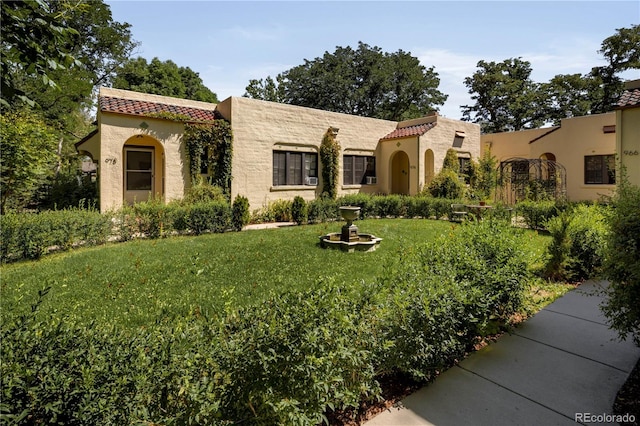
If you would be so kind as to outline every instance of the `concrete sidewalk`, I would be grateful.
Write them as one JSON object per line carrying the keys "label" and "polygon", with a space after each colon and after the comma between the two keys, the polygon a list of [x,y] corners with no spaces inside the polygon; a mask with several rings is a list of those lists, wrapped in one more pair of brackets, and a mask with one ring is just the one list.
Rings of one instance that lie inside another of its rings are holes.
{"label": "concrete sidewalk", "polygon": [[496,342],[471,355],[458,365],[445,372],[432,383],[401,401],[398,406],[384,412],[367,422],[365,426],[422,425],[455,426],[462,425],[537,425],[611,424],[606,422],[593,423],[589,417],[612,413],[612,406],[617,392],[625,381],[640,356],[640,348],[635,347],[631,341],[617,342],[617,334],[609,329],[599,308],[602,298],[597,292],[606,283],[590,281],[584,284],[549,305],[510,334],[502,337]]}

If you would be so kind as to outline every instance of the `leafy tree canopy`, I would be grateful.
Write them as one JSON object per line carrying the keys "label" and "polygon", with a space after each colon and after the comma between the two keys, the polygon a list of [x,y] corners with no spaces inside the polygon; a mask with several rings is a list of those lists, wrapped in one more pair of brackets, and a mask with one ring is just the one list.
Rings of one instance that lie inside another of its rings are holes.
{"label": "leafy tree canopy", "polygon": [[462,106],[463,120],[479,123],[484,132],[494,132],[509,131],[538,127],[546,123],[558,124],[564,118],[612,111],[623,89],[623,84],[619,74],[627,70],[640,68],[640,26],[636,25],[629,28],[621,28],[612,36],[603,41],[599,53],[603,55],[608,64],[604,66],[592,68],[591,72],[586,74],[557,75],[547,83],[537,83],[530,80],[531,68],[530,63],[519,58],[511,58],[498,63],[481,61],[477,64],[478,71],[463,81],[476,104]]}
{"label": "leafy tree canopy", "polygon": [[129,60],[117,69],[115,78],[113,82],[113,87],[141,92],[214,103],[218,102],[217,95],[205,86],[198,73],[187,67],[178,67],[172,60],[162,61],[156,57],[149,62],[145,58],[140,57]]}
{"label": "leafy tree canopy", "polygon": [[393,120],[402,120],[422,116],[444,104],[447,96],[438,90],[439,78],[433,67],[427,68],[420,64],[419,60],[407,52],[400,50],[393,53],[385,53],[378,47],[372,47],[361,42],[355,50],[350,47],[337,47],[333,53],[325,52],[324,56],[307,61],[276,76],[275,80],[270,76],[263,80],[251,80],[244,96],[350,114]]}

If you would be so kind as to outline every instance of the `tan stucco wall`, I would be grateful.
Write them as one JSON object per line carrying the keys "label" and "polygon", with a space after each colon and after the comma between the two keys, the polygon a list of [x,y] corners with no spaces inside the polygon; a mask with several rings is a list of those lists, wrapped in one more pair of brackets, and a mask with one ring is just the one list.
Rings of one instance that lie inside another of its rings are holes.
{"label": "tan stucco wall", "polygon": [[[99,132],[102,146],[99,162],[100,186],[100,201],[101,211],[120,208],[123,204],[124,190],[124,145],[155,146],[155,174],[154,179],[155,195],[162,196],[165,201],[181,198],[189,181],[189,173],[182,142],[183,124],[165,120],[108,113],[102,113]],[[147,129],[140,128],[141,123],[146,123]]]}
{"label": "tan stucco wall", "polygon": [[596,200],[603,196],[610,196],[616,185],[585,185],[584,180],[585,172],[584,168],[585,156],[615,154],[616,144],[616,133],[604,133],[603,126],[615,125],[615,113],[607,113],[573,118],[562,120],[559,128],[546,128],[482,135],[482,144],[483,151],[489,149],[499,162],[514,157],[536,159],[547,153],[555,154],[556,160],[565,167],[567,172],[567,196],[569,200]]}
{"label": "tan stucco wall", "polygon": [[[310,201],[320,194],[322,186],[321,175],[318,187],[308,186],[288,186],[276,187],[272,186],[273,174],[272,153],[274,149],[294,151],[317,152],[324,136],[329,127],[339,128],[337,139],[341,146],[343,154],[360,155],[377,155],[378,139],[396,129],[396,122],[355,116],[240,97],[231,97],[218,105],[218,111],[232,123],[233,137],[233,163],[232,197],[241,194],[248,198],[252,209],[257,209],[267,205],[272,201],[280,199],[292,199],[298,195]],[[339,194],[363,191],[378,192],[380,185],[366,185],[342,186],[343,177],[340,172],[339,181]],[[379,159],[376,168],[379,177],[381,172]],[[342,170],[342,157],[339,170]]]}
{"label": "tan stucco wall", "polygon": [[[434,174],[437,174],[442,168],[446,154],[449,149],[453,149],[458,152],[458,156],[468,156],[472,159],[478,160],[481,153],[481,141],[480,126],[476,124],[437,116],[437,125],[420,137],[420,146],[418,155],[421,160],[419,165],[418,174],[418,187],[421,188],[428,183],[425,180],[426,169],[425,158],[425,154],[428,149],[432,150],[434,154]],[[454,146],[456,132],[462,132],[466,135],[461,140],[461,146]]]}
{"label": "tan stucco wall", "polygon": [[616,112],[616,128],[617,132],[616,137],[617,151],[621,166],[624,167],[627,179],[632,184],[640,186],[640,107],[621,109]]}

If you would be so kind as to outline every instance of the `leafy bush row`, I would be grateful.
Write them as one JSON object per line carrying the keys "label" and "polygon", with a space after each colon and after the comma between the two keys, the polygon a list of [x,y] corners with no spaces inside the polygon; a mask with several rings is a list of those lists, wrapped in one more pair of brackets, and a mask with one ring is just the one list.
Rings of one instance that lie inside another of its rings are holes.
{"label": "leafy bush row", "polygon": [[316,290],[278,294],[258,305],[215,312],[203,306],[191,317],[140,329],[122,330],[112,325],[80,324],[55,319],[35,321],[35,314],[2,323],[1,338],[3,361],[0,367],[3,419],[20,424],[237,424],[289,424],[312,425],[327,421],[326,414],[332,410],[357,408],[363,400],[375,400],[380,394],[379,378],[400,373],[427,380],[451,364],[475,343],[477,336],[495,331],[520,309],[529,274],[527,260],[522,251],[522,232],[495,221],[457,227],[437,240],[407,250],[400,261],[386,268],[386,274],[374,283],[356,283],[347,287],[328,279]]}
{"label": "leafy bush row", "polygon": [[67,210],[53,211],[45,211],[38,213],[25,213],[19,214],[10,212],[0,216],[0,243],[2,260],[29,259],[38,259],[52,247],[56,247],[62,250],[67,250],[79,244],[90,245],[95,245],[104,243],[110,235],[110,218],[95,210],[87,210],[79,208],[72,208]]}
{"label": "leafy bush row", "polygon": [[[361,207],[359,218],[396,217],[417,218],[415,217],[442,219],[448,217],[451,212],[451,204],[464,203],[458,199],[451,199],[435,198],[427,196],[409,196],[393,194],[389,195],[351,194],[334,199],[321,197],[308,202],[297,196],[293,201],[279,200],[271,203],[263,209],[254,212],[251,222],[294,221],[301,224],[306,223],[316,223],[341,219],[338,207],[348,205]],[[306,219],[303,217],[306,212]]]}

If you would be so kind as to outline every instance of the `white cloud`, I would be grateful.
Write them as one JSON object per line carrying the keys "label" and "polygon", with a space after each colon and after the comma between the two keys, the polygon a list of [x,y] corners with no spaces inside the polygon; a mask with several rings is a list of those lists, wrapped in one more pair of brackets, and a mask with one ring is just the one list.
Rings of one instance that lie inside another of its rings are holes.
{"label": "white cloud", "polygon": [[273,25],[269,27],[250,27],[234,26],[223,31],[230,37],[243,39],[254,42],[270,42],[283,39],[287,31],[282,27],[278,25]]}

